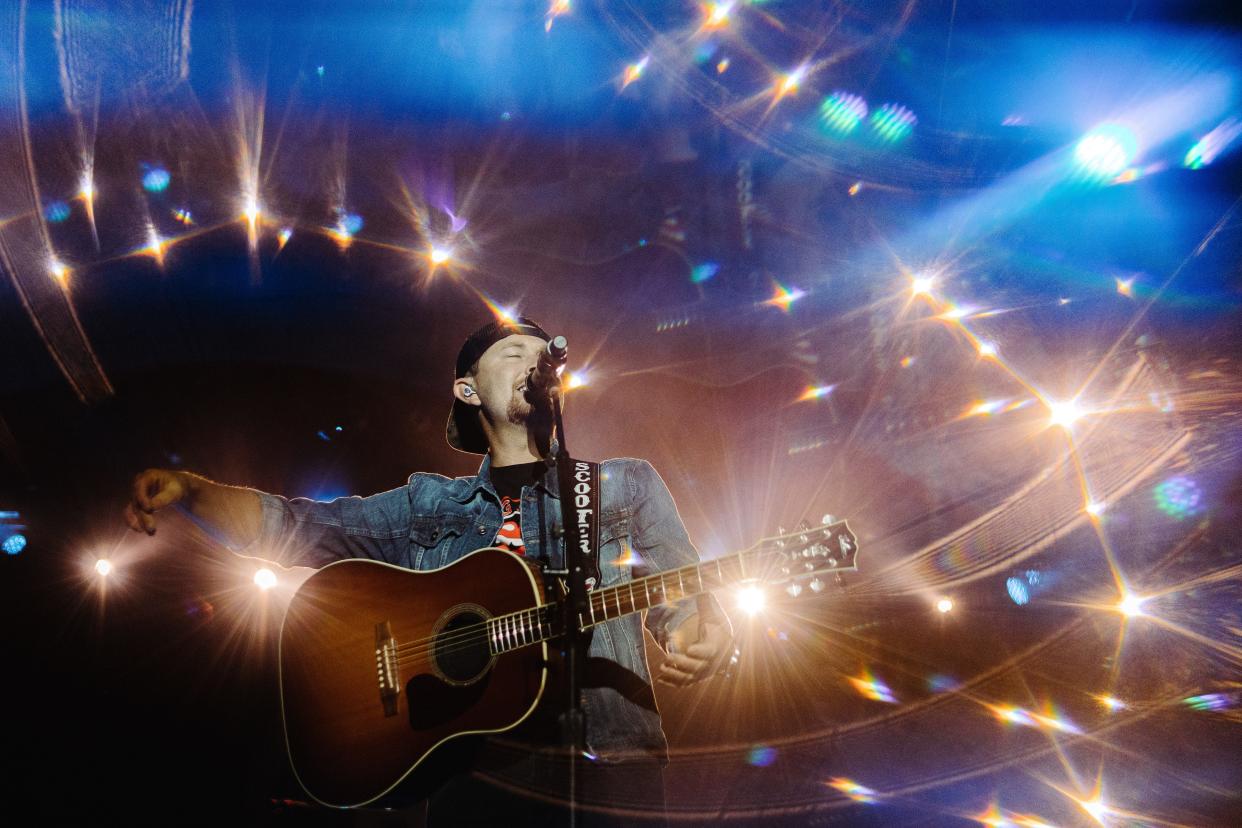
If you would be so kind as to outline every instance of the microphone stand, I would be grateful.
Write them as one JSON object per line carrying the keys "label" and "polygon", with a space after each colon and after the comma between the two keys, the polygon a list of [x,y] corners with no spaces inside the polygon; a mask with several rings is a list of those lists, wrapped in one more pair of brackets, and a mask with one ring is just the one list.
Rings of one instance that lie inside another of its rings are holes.
{"label": "microphone stand", "polygon": [[562,740],[569,750],[569,789],[568,794],[569,826],[576,826],[578,815],[578,764],[581,757],[586,756],[586,723],[581,694],[584,685],[590,635],[580,627],[579,619],[589,617],[589,598],[586,582],[587,565],[579,541],[579,528],[575,512],[574,463],[568,452],[559,394],[550,394],[552,421],[558,441],[555,457],[549,460],[551,435],[537,434],[538,446],[547,463],[556,467],[560,497],[564,547],[564,560],[569,595],[562,602],[562,653],[568,668],[566,672],[568,699],[562,721]]}

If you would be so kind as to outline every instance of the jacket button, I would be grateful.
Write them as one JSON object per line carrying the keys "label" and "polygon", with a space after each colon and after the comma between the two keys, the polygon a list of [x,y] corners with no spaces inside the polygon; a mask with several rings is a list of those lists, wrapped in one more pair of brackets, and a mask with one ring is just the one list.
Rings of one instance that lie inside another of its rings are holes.
{"label": "jacket button", "polygon": [[482,535],[486,534],[486,527],[483,525],[479,525],[477,528],[478,534]]}

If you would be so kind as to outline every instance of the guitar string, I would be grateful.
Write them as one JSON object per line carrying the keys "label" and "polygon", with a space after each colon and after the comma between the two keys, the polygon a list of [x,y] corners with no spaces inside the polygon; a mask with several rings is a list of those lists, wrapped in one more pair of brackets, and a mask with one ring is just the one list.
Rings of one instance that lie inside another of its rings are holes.
{"label": "guitar string", "polygon": [[[534,621],[540,637],[534,641],[521,640],[517,647],[527,646],[554,637],[555,633],[551,631],[545,638],[543,630],[545,625],[551,629],[555,625],[541,610],[558,604],[545,604],[538,607],[494,617],[483,622],[469,625],[458,629],[448,636],[432,636],[398,645],[393,651],[397,657],[397,664],[403,666],[425,660],[433,651],[443,655],[454,653],[489,641],[495,636],[499,638],[529,636],[534,631],[529,625],[529,621]],[[538,617],[526,620],[528,624],[524,629],[519,627],[489,630],[488,625],[492,622],[518,620],[518,616],[535,611]],[[631,594],[630,601],[621,603],[622,611],[611,617],[615,618],[643,610]],[[592,608],[596,594],[600,597],[600,611],[606,615],[608,596],[603,593],[592,593]],[[693,592],[688,594],[679,589],[680,595],[676,598],[667,598],[667,585],[662,585],[664,600],[676,601],[699,593]],[[613,598],[619,598],[622,593],[622,587],[612,587]],[[647,608],[651,607],[649,590],[645,590],[648,600]]]}
{"label": "guitar string", "polygon": [[[433,651],[444,654],[457,652],[493,638],[515,638],[521,641],[518,646],[526,646],[555,636],[555,632],[544,633],[544,627],[554,630],[555,624],[541,609],[558,605],[546,604],[539,607],[495,617],[487,621],[466,626],[458,629],[448,636],[432,636],[399,645],[394,649],[399,665],[423,658]],[[502,621],[518,622],[518,616],[535,611],[536,617],[524,619],[525,627],[513,626],[488,630],[488,623]],[[629,602],[629,609],[620,614],[627,615],[642,609],[636,602]],[[539,639],[532,641],[520,640],[534,633],[537,629]],[[604,603],[601,597],[601,612]]]}
{"label": "guitar string", "polygon": [[[595,596],[599,597],[599,609],[605,620],[609,620],[608,609],[610,598],[615,599],[622,610],[611,617],[621,617],[651,607],[649,581],[658,581],[657,594],[662,596],[660,603],[680,600],[719,587],[707,587],[703,578],[706,562],[656,574],[631,582],[624,586],[611,587],[607,592],[592,593],[590,597],[592,612],[595,607]],[[462,627],[447,636],[431,636],[400,644],[394,650],[398,660],[423,657],[437,647],[442,654],[448,654],[487,640],[493,636],[529,636],[530,626],[488,631],[488,624],[501,621],[536,622],[541,637],[545,622],[550,628],[551,622],[544,619],[518,619],[521,614],[540,611],[556,604],[545,604],[538,607],[494,617],[483,622]],[[687,594],[684,588],[684,577],[679,577],[679,597],[669,598],[665,579],[674,574],[681,576],[688,570],[700,588]],[[640,582],[643,586],[648,607],[638,607],[632,588]],[[629,600],[624,602],[620,600],[627,588],[631,594]],[[717,572],[718,580],[723,573]],[[523,641],[522,646],[532,642]],[[629,609],[623,607],[628,603]]]}
{"label": "guitar string", "polygon": [[[534,621],[539,637],[534,641],[520,640],[518,647],[526,646],[555,636],[551,631],[544,638],[543,626],[552,628],[553,624],[541,610],[556,604],[544,604],[536,607],[499,616],[458,629],[448,636],[432,636],[401,644],[394,648],[397,664],[403,666],[425,659],[434,650],[445,656],[496,638],[524,639],[534,632],[529,623]],[[659,581],[658,593],[663,590],[661,602],[679,600],[709,590],[703,583],[704,562],[638,579],[643,585],[648,609],[651,605],[648,581]],[[614,617],[621,617],[641,610],[634,598],[633,587],[637,582],[631,581],[627,585],[610,588],[611,596],[602,593],[591,593],[591,607],[594,611],[596,594],[600,597],[600,610],[608,621],[607,607],[609,597],[616,598],[621,609]],[[690,570],[698,581],[700,589],[687,595],[680,576],[679,585],[681,594],[678,598],[668,598],[665,578],[675,573],[681,575],[684,570]],[[524,626],[489,630],[488,625],[502,621],[517,621]],[[620,600],[623,591],[627,586],[630,592],[629,609],[625,610]],[[520,619],[519,615],[536,613],[536,618]]]}
{"label": "guitar string", "polygon": [[[620,597],[622,606],[627,605],[631,608],[613,616],[628,615],[645,607],[639,607],[631,585],[642,584],[648,603],[646,608],[652,607],[651,598],[652,591],[645,582],[649,579],[645,578],[638,581],[628,582],[626,586],[611,587],[604,591],[592,593],[590,597],[593,613],[596,605],[595,598],[599,598],[598,610],[608,620],[608,606]],[[518,620],[522,614],[558,605],[552,603],[493,617],[483,622],[462,627],[449,636],[431,636],[401,644],[395,649],[399,653],[407,652],[412,648],[421,647],[434,642],[450,642],[464,636],[470,636],[484,629],[488,623]],[[661,585],[656,590],[656,594],[667,595],[668,585],[662,582],[661,575],[666,576],[680,570],[671,571],[648,577],[652,580],[661,580]],[[679,600],[683,597],[690,597],[682,591],[682,596],[664,600]],[[627,601],[623,594],[627,591],[632,593]],[[700,565],[692,565],[684,568],[695,568]],[[702,586],[702,579],[697,579]]]}
{"label": "guitar string", "polygon": [[[529,621],[535,619],[518,619],[522,614],[557,605],[553,604],[543,604],[538,607],[497,616],[480,623],[464,626],[445,636],[431,636],[399,644],[394,650],[400,659],[421,650],[428,650],[438,644],[442,645],[460,642],[473,646],[475,636],[489,637],[492,633],[486,629],[489,623],[509,621]],[[631,588],[613,587],[608,590],[614,594],[596,593],[591,594],[592,618],[594,618],[595,596],[599,597],[599,612],[604,615],[604,620],[610,620],[608,607],[614,598],[621,607],[621,611],[612,615],[613,619],[653,606],[650,599],[651,591],[644,583],[644,593],[648,606],[640,608]],[[679,584],[679,597],[668,598],[668,585],[662,582],[656,593],[664,596],[658,603],[681,600],[686,597],[691,597],[699,592],[685,593],[684,585]],[[498,635],[523,634],[521,627],[498,630]],[[696,577],[702,592],[710,591],[701,577]],[[631,591],[630,599],[624,600],[623,591]],[[442,652],[453,652],[461,648],[455,647]],[[541,635],[544,621],[538,621]],[[658,580],[659,575],[650,577]],[[698,568],[698,564],[688,568]]]}

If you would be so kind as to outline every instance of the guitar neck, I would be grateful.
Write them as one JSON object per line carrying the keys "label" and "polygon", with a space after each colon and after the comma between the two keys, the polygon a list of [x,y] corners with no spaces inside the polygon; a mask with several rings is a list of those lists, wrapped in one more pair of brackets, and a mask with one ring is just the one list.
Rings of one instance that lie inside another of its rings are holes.
{"label": "guitar neck", "polygon": [[[581,630],[651,608],[746,581],[785,581],[813,578],[809,583],[812,593],[822,590],[823,584],[815,575],[855,568],[857,541],[844,521],[827,526],[802,529],[764,541],[749,549],[709,561],[661,572],[590,592],[586,611],[577,613],[576,623]],[[493,652],[500,653],[552,639],[560,635],[565,616],[565,604],[551,603],[489,619],[487,625]],[[791,596],[801,592],[801,586],[792,582],[789,587]]]}
{"label": "guitar neck", "polygon": [[[584,631],[605,621],[617,619],[656,606],[718,589],[755,577],[759,554],[750,550],[717,559],[636,579],[611,587],[596,589],[590,592],[587,613],[578,613],[579,628]],[[560,635],[564,608],[562,604],[550,603],[541,606],[489,619],[487,623],[493,651],[501,653],[553,639]]]}
{"label": "guitar neck", "polygon": [[659,605],[723,588],[757,576],[758,561],[754,552],[742,552],[709,561],[662,572],[591,592],[587,615],[579,617],[580,626],[584,630],[602,622],[615,619]]}

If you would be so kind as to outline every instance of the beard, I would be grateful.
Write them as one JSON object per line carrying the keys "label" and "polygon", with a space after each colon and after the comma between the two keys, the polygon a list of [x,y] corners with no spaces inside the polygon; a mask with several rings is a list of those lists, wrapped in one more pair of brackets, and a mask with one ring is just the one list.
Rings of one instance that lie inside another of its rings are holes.
{"label": "beard", "polygon": [[539,400],[534,403],[530,402],[523,392],[514,394],[510,401],[506,411],[506,417],[509,422],[515,425],[522,425],[535,431],[550,429],[554,418],[551,400]]}
{"label": "beard", "polygon": [[532,417],[534,410],[530,403],[525,400],[524,395],[516,393],[511,398],[506,413],[506,418],[511,424],[518,425],[526,425]]}

